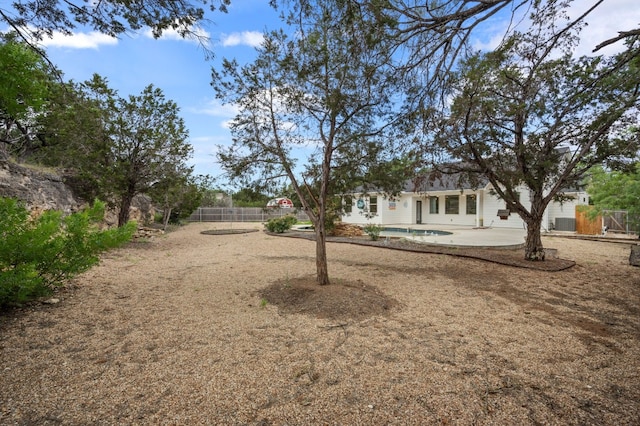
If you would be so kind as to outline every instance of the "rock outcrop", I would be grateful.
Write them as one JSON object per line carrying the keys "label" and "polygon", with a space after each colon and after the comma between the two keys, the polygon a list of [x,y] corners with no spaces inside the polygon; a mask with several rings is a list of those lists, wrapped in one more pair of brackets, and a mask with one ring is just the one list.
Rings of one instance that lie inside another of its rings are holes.
{"label": "rock outcrop", "polygon": [[[27,208],[31,210],[32,215],[36,216],[47,210],[58,210],[68,214],[75,212],[86,206],[87,202],[76,196],[70,186],[66,185],[62,177],[53,173],[41,171],[5,160],[0,159],[0,197],[19,199],[26,204]],[[129,219],[137,221],[139,225],[150,223],[154,220],[154,208],[149,197],[145,195],[137,195],[133,200]],[[105,212],[105,223],[108,227],[117,225],[118,212],[113,210]]]}
{"label": "rock outcrop", "polygon": [[9,161],[0,160],[0,197],[20,199],[35,213],[53,209],[62,211],[68,214],[79,210],[84,203],[75,197],[71,189],[65,184],[60,176],[19,165]]}

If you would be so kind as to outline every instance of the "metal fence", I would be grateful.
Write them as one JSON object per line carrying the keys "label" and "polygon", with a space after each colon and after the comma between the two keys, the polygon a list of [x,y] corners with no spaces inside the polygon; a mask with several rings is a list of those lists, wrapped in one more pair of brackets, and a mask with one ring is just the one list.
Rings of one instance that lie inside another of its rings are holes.
{"label": "metal fence", "polygon": [[187,220],[191,222],[264,222],[272,218],[284,216],[290,214],[294,214],[298,220],[303,221],[310,220],[305,212],[294,209],[271,208],[267,209],[261,208],[243,207],[233,208],[211,207],[199,207]]}

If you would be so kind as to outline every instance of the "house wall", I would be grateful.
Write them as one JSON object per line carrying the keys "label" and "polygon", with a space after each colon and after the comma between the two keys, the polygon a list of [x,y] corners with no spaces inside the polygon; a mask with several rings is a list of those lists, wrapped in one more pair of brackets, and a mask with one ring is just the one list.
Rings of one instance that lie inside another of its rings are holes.
{"label": "house wall", "polygon": [[589,197],[587,193],[583,192],[578,192],[566,194],[576,197],[572,200],[569,200],[562,203],[556,202],[550,203],[547,209],[548,215],[548,223],[544,223],[543,226],[548,227],[548,229],[555,229],[556,218],[569,218],[576,219],[576,206],[583,205],[588,205],[589,201]]}
{"label": "house wall", "polygon": [[[342,221],[350,223],[364,225],[369,223],[380,224],[398,224],[409,225],[417,223],[416,210],[416,204],[418,200],[422,201],[422,224],[474,226],[480,225],[501,228],[524,228],[524,221],[515,213],[511,213],[507,220],[502,220],[497,215],[498,211],[506,208],[505,202],[496,196],[491,194],[489,187],[475,191],[466,189],[462,194],[459,190],[451,191],[441,191],[431,195],[439,198],[439,212],[435,214],[429,212],[430,208],[429,196],[421,195],[414,193],[404,193],[395,200],[390,200],[378,195],[378,211],[376,216],[368,218],[363,214],[364,210],[358,210],[355,197],[352,212],[343,216]],[[575,217],[575,206],[589,203],[587,193],[577,193],[576,199],[562,203],[551,203],[547,210],[546,218],[542,224],[544,229],[549,229],[549,225],[555,222],[555,217],[568,218]],[[446,214],[445,203],[446,195],[459,195],[459,209],[458,214]],[[467,194],[476,194],[478,201],[476,205],[477,214],[466,214]],[[523,187],[519,189],[521,202],[526,208],[530,208],[529,191]],[[365,208],[369,207],[369,198],[365,197]]]}
{"label": "house wall", "polygon": [[[474,191],[465,191],[462,193],[459,191],[451,191],[449,192],[440,192],[437,194],[432,194],[433,197],[437,197],[439,206],[438,213],[430,213],[430,197],[427,197],[423,205],[423,224],[453,225],[476,226],[476,214],[467,214],[466,211],[467,194],[474,194]],[[446,196],[458,196],[459,202],[458,214],[446,213]]]}

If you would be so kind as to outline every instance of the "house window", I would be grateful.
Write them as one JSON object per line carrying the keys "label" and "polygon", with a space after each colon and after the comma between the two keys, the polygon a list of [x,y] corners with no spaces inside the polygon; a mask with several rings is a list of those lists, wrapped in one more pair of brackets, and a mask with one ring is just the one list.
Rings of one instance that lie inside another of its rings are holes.
{"label": "house window", "polygon": [[353,198],[350,196],[345,196],[343,199],[344,212],[346,213],[350,213],[352,212],[353,202]]}
{"label": "house window", "polygon": [[459,196],[457,195],[448,195],[446,196],[445,197],[445,214],[458,214],[459,212]]}
{"label": "house window", "polygon": [[377,213],[377,196],[371,196],[369,200],[369,212],[372,213]]}
{"label": "house window", "polygon": [[439,208],[438,197],[429,197],[429,213],[432,214],[438,214],[439,212]]}
{"label": "house window", "polygon": [[466,214],[471,214],[475,215],[476,213],[476,194],[471,194],[466,196]]}

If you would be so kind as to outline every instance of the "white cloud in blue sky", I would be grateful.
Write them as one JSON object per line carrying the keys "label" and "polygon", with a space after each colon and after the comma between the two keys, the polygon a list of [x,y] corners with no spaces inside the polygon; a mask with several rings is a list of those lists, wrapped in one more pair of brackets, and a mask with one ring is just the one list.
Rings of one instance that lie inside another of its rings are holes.
{"label": "white cloud in blue sky", "polygon": [[[574,52],[576,56],[593,55],[593,50],[599,43],[618,35],[618,31],[630,30],[636,28],[640,22],[640,8],[637,0],[607,0],[589,13],[585,20],[586,24],[579,34],[580,41]],[[505,33],[508,29],[515,29],[521,31],[526,30],[530,22],[528,15],[531,11],[528,7],[522,7],[514,12],[513,19],[506,19],[496,16],[482,25],[483,31],[477,33],[473,39],[472,45],[474,49],[486,51],[492,50],[499,46],[504,37]],[[574,19],[585,13],[596,2],[593,0],[575,0],[568,11],[569,18]],[[622,41],[594,53],[598,54],[611,55],[623,51],[624,45]]]}
{"label": "white cloud in blue sky", "polygon": [[[214,50],[215,58],[208,61],[200,45],[182,40],[175,31],[166,31],[159,40],[150,39],[150,31],[131,35],[124,35],[118,39],[87,30],[68,37],[58,34],[41,42],[53,63],[63,72],[66,79],[78,81],[89,80],[94,72],[107,78],[111,87],[124,97],[139,94],[149,83],[161,89],[167,98],[177,103],[188,130],[195,154],[193,161],[196,173],[215,175],[222,173],[214,157],[218,145],[229,145],[232,139],[228,126],[238,110],[233,106],[219,104],[211,87],[211,68],[220,66],[222,58],[235,59],[242,65],[255,59],[255,48],[263,42],[263,31],[281,28],[280,16],[263,0],[234,0],[228,14],[213,13],[206,16],[209,20],[196,29],[198,34],[216,42],[208,46]],[[620,31],[636,28],[640,20],[640,10],[636,0],[606,0],[588,19],[589,24],[583,31],[580,52],[590,52],[598,43],[615,36]],[[504,16],[494,16],[483,28],[482,35],[472,41],[477,48],[489,49],[497,45],[509,23]],[[573,14],[579,13],[578,7],[592,5],[596,0],[575,0]],[[598,53],[609,54],[622,47],[622,42],[613,47]]]}
{"label": "white cloud in blue sky", "polygon": [[224,47],[230,47],[242,45],[252,47],[259,47],[264,40],[263,32],[253,31],[243,31],[241,32],[235,32],[230,34],[226,34],[221,37],[221,45]]}
{"label": "white cloud in blue sky", "polygon": [[[183,41],[190,42],[198,44],[203,40],[210,40],[210,33],[201,27],[197,26],[190,29],[191,34],[186,37],[181,36],[179,32],[175,29],[170,28],[163,31],[161,36],[158,38],[161,40],[168,40]],[[148,38],[154,39],[153,33],[151,29],[148,29],[143,32],[144,36]]]}
{"label": "white cloud in blue sky", "polygon": [[66,35],[60,32],[54,32],[51,38],[46,37],[38,44],[44,47],[69,48],[74,49],[97,49],[101,46],[109,45],[112,46],[118,44],[118,39],[95,31],[93,31],[86,33],[75,33],[72,35]]}

